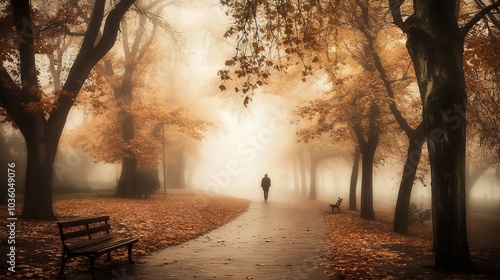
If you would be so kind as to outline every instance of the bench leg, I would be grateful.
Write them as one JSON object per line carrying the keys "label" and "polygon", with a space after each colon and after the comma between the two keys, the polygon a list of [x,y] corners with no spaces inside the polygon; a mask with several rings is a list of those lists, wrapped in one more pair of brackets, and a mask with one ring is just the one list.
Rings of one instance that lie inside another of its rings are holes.
{"label": "bench leg", "polygon": [[89,256],[90,266],[90,271],[93,279],[97,279],[96,278],[94,274],[94,265],[96,257],[97,256],[91,255]]}
{"label": "bench leg", "polygon": [[130,263],[133,264],[134,264],[134,261],[132,259],[132,248],[133,244],[129,244],[128,246],[127,244],[128,254],[128,258]]}
{"label": "bench leg", "polygon": [[111,253],[112,252],[108,252],[106,259],[106,261],[111,261],[112,260]]}
{"label": "bench leg", "polygon": [[64,275],[64,270],[65,264],[67,260],[67,259],[64,253],[63,254],[62,259],[61,266],[59,274],[62,275]]}

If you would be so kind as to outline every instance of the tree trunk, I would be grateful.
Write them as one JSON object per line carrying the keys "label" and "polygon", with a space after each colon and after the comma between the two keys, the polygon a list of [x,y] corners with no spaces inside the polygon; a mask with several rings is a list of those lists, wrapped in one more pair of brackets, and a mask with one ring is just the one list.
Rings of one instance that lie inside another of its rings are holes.
{"label": "tree trunk", "polygon": [[192,180],[194,173],[194,169],[195,168],[191,167],[186,171],[185,182],[185,188],[191,188],[193,186],[192,181]]}
{"label": "tree trunk", "polygon": [[295,159],[293,162],[293,168],[294,186],[294,194],[298,195],[300,194],[298,173],[299,171],[297,166],[297,162]]}
{"label": "tree trunk", "polygon": [[41,126],[36,126],[28,133],[23,134],[26,141],[27,155],[26,186],[32,186],[36,185],[36,188],[32,188],[26,187],[24,195],[24,200],[23,217],[31,219],[44,220],[54,220],[55,218],[52,207],[52,192],[53,164],[57,151],[58,141],[59,137],[55,138],[46,137],[46,130]]}
{"label": "tree trunk", "polygon": [[174,149],[170,149],[174,162],[167,167],[167,174],[169,174],[167,177],[167,189],[177,189],[184,188],[185,186],[184,154],[183,147],[179,147]]}
{"label": "tree trunk", "polygon": [[379,143],[380,130],[377,124],[378,116],[381,114],[377,104],[373,103],[370,107],[370,111],[368,131],[366,132],[367,136],[367,141],[365,138],[363,129],[360,123],[354,125],[355,134],[358,141],[358,144],[362,158],[362,171],[361,194],[361,201],[360,218],[374,221],[375,217],[373,207],[373,174],[374,156]]}
{"label": "tree trunk", "polygon": [[[133,88],[132,81],[132,75],[135,68],[133,65],[127,64],[125,67],[125,72],[122,80],[122,84],[120,90],[115,91],[115,95],[119,102],[123,102],[123,104],[119,111],[119,115],[122,131],[122,138],[125,143],[130,143],[134,138],[134,123],[132,114],[127,107],[131,105],[132,101],[132,92]],[[117,188],[117,197],[140,197],[141,193],[138,189],[138,185],[136,180],[137,166],[137,161],[135,153],[132,149],[126,149],[122,158],[122,170]]]}
{"label": "tree trunk", "polygon": [[[117,193],[116,193],[118,197],[129,198],[136,197],[140,196],[140,192],[137,189],[136,172],[137,174],[137,161],[135,155],[132,151],[128,150],[124,155],[122,159],[122,169],[118,183],[117,188]],[[127,142],[134,138],[134,129],[132,115],[128,112],[122,112],[124,116],[121,123],[122,125],[122,136],[124,141]]]}
{"label": "tree trunk", "polygon": [[122,168],[120,176],[118,183],[116,196],[123,198],[130,198],[139,197],[140,193],[137,190],[136,176],[137,170],[137,162],[135,158],[127,157],[122,158]]}
{"label": "tree trunk", "polygon": [[469,271],[474,270],[468,246],[466,223],[465,184],[465,142],[466,131],[465,126],[466,98],[463,68],[463,38],[457,23],[455,0],[444,1],[414,0],[414,14],[406,21],[411,23],[406,31],[408,35],[407,46],[414,65],[422,101],[424,126],[430,160],[432,182],[431,186],[433,219],[433,233],[435,252],[435,268],[451,271]]}
{"label": "tree trunk", "polygon": [[474,186],[477,181],[488,168],[490,166],[486,167],[482,167],[484,166],[474,168],[474,171],[471,171],[472,168],[471,165],[466,162],[467,167],[465,176],[466,180],[465,186],[466,190],[466,205],[467,209],[469,209],[470,203],[470,195],[472,190]]}
{"label": "tree trunk", "polygon": [[[132,79],[138,62],[149,45],[148,44],[140,51],[140,47],[144,33],[144,26],[146,17],[140,17],[139,27],[134,34],[133,43],[129,46],[129,34],[126,20],[122,22],[122,41],[125,60],[125,64],[121,87],[114,87],[115,96],[120,107],[119,113],[119,117],[121,121],[122,129],[122,138],[127,145],[134,140],[134,123],[133,116],[130,110],[133,98],[133,83]],[[129,148],[125,148],[122,160],[122,171],[117,188],[117,196],[122,197],[142,197],[142,193],[141,188],[136,179],[138,170],[137,167],[137,161],[135,152]],[[112,64],[108,62],[108,67],[109,74],[113,75]]]}
{"label": "tree trunk", "polygon": [[381,58],[377,52],[376,41],[369,30],[364,27],[370,26],[370,20],[366,13],[363,18],[365,22],[360,28],[365,36],[367,44],[367,49],[373,60],[375,68],[379,74],[389,98],[392,100],[389,104],[390,110],[399,126],[405,133],[408,139],[408,145],[407,158],[404,167],[398,195],[395,214],[393,232],[408,234],[408,219],[410,199],[416,173],[421,156],[421,152],[425,136],[423,122],[418,125],[417,128],[413,129],[398,108],[395,99],[395,92]]}
{"label": "tree trunk", "polygon": [[316,200],[317,198],[316,182],[317,172],[317,166],[318,162],[316,160],[312,159],[311,160],[310,186],[310,190],[309,199],[313,199]]}
{"label": "tree trunk", "polygon": [[26,140],[28,160],[26,178],[23,217],[31,219],[42,219],[49,220],[53,219],[51,186],[53,175],[53,165],[59,141],[69,112],[80,90],[94,65],[105,55],[114,44],[118,30],[119,22],[134,0],[121,0],[107,15],[101,38],[96,38],[103,23],[106,0],[95,1],[91,18],[79,51],[70,69],[63,87],[64,95],[57,92],[54,106],[50,112],[28,109],[23,105],[40,102],[41,89],[38,84],[37,67],[35,57],[32,29],[27,24],[31,23],[31,1],[25,0],[10,1],[17,31],[20,39],[18,43],[20,83],[15,82],[5,68],[0,67],[0,103],[14,123],[18,126]]}
{"label": "tree trunk", "polygon": [[[1,168],[5,170],[10,162],[18,163],[16,162],[18,161],[14,161],[10,154],[9,149],[9,148],[3,134],[2,132],[0,135],[0,154],[4,155],[0,158],[0,164]],[[8,192],[8,176],[7,172],[0,172],[0,179],[2,183],[0,185],[0,205],[5,205],[7,204]],[[16,173],[18,169],[19,168],[16,168]]]}
{"label": "tree trunk", "polygon": [[408,234],[409,208],[412,189],[421,156],[422,149],[425,138],[423,124],[420,124],[411,136],[409,134],[409,141],[407,153],[407,157],[404,168],[398,194],[394,218],[393,232],[404,234]]}
{"label": "tree trunk", "polygon": [[183,189],[186,187],[185,174],[185,162],[184,151],[184,147],[180,147],[177,152],[176,169],[176,173],[172,175],[175,177],[174,180],[174,188],[178,188]]}
{"label": "tree trunk", "polygon": [[[62,127],[55,123],[53,127],[48,126],[43,111],[27,112],[22,106],[31,102],[40,102],[40,97],[33,93],[41,90],[38,84],[38,78],[36,72],[36,64],[34,48],[34,35],[30,26],[26,26],[26,22],[31,23],[31,6],[29,1],[11,1],[16,29],[22,37],[18,46],[20,62],[19,67],[21,82],[21,88],[16,84],[6,72],[2,77],[2,98],[0,102],[18,126],[25,138],[27,149],[27,160],[26,181],[24,198],[23,217],[35,219],[51,220],[55,218],[52,208],[52,195],[51,188],[53,173],[53,164]],[[12,100],[7,98],[20,98],[23,100]],[[47,127],[51,127],[52,131],[48,131]]]}
{"label": "tree trunk", "polygon": [[349,210],[353,211],[357,211],[357,204],[356,200],[357,200],[356,194],[357,184],[358,179],[359,167],[360,151],[359,146],[356,146],[354,154],[353,166],[351,174],[350,182],[349,203]]}
{"label": "tree trunk", "polygon": [[302,186],[301,190],[302,196],[306,197],[307,195],[306,175],[305,168],[305,164],[304,160],[303,149],[299,149],[298,153],[299,159],[299,163],[301,182],[301,186]]}
{"label": "tree trunk", "polygon": [[360,218],[368,220],[374,220],[375,216],[373,206],[373,173],[374,157],[376,146],[370,145],[361,148],[362,160],[362,172],[361,195],[361,201]]}

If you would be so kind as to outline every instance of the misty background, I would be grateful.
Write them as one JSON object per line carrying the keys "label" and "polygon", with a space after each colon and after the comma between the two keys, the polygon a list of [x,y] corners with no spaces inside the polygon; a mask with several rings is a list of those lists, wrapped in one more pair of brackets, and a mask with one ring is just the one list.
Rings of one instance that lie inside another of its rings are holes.
{"label": "misty background", "polygon": [[[165,99],[187,107],[191,114],[212,123],[204,133],[202,140],[189,144],[181,157],[183,168],[176,168],[182,164],[168,144],[175,136],[167,132],[157,153],[164,154],[158,164],[160,185],[156,193],[163,193],[165,185],[168,190],[183,188],[260,200],[262,195],[260,180],[267,173],[272,181],[270,198],[287,195],[309,195],[310,171],[310,159],[306,156],[311,143],[298,142],[296,134],[298,127],[293,113],[302,102],[320,97],[331,85],[322,77],[315,77],[305,82],[286,81],[287,75],[272,78],[281,85],[289,83],[287,87],[262,87],[257,90],[248,106],[243,105],[244,95],[219,89],[220,79],[216,72],[224,67],[224,61],[232,56],[235,48],[233,42],[223,39],[229,20],[216,0],[186,5],[178,0],[161,11],[175,32],[172,36],[157,36],[153,49],[156,58],[145,74],[151,90]],[[85,124],[94,118],[85,107],[79,106],[72,109],[65,128],[54,167],[54,193],[115,191],[121,169],[121,162],[111,163],[98,162],[75,144],[75,139],[64,141]],[[352,151],[337,146],[338,154],[319,161],[317,172],[317,187],[318,199],[333,202],[339,197],[348,198],[352,163]],[[384,161],[376,166],[374,176],[374,206],[395,207],[401,172],[401,159],[389,153]],[[498,164],[488,167],[475,184],[470,194],[470,211],[500,214],[500,168]],[[2,124],[2,132],[5,143],[17,160],[18,172],[24,173],[26,156],[24,141],[19,132],[7,124]],[[430,208],[430,179],[425,173],[416,181],[412,193],[412,201],[420,208]],[[183,177],[185,187],[164,182],[164,178]],[[300,178],[300,164],[299,153],[304,153],[305,178]],[[22,190],[23,181],[19,179],[18,188]],[[358,188],[361,183],[361,172],[358,181]],[[168,125],[163,128],[169,130]],[[427,164],[424,160],[421,165]]]}

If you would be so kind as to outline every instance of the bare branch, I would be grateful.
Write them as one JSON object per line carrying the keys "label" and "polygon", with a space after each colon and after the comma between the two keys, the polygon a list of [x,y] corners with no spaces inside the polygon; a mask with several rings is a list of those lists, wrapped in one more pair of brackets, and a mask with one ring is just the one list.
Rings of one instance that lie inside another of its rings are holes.
{"label": "bare branch", "polygon": [[389,0],[389,6],[394,22],[394,24],[400,28],[404,32],[406,28],[403,20],[401,14],[400,8],[402,4],[405,0]]}
{"label": "bare branch", "polygon": [[466,24],[462,27],[461,32],[462,36],[465,37],[472,27],[480,20],[492,10],[499,7],[500,5],[500,1],[497,1],[497,2],[490,5],[484,8],[480,11]]}
{"label": "bare branch", "polygon": [[5,68],[0,64],[0,106],[4,108],[9,116],[17,123],[25,119],[24,115],[24,111],[21,105],[19,98],[21,95],[21,89],[11,77]]}
{"label": "bare branch", "polygon": [[[490,11],[487,13],[488,17],[493,24],[499,29],[500,29],[500,23],[496,17]],[[482,2],[484,1],[479,0],[475,0],[476,4],[480,9],[484,9],[486,6],[487,5]],[[499,13],[500,12],[497,7],[497,13]]]}

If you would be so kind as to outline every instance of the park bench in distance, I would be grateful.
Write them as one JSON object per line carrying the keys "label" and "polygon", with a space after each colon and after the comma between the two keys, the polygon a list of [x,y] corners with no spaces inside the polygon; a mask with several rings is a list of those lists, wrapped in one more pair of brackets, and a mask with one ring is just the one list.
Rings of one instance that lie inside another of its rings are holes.
{"label": "park bench in distance", "polygon": [[63,246],[62,262],[60,272],[63,276],[66,261],[73,257],[82,256],[88,257],[90,262],[90,271],[93,278],[95,278],[93,270],[95,259],[101,255],[107,253],[110,260],[111,258],[111,251],[126,246],[128,250],[128,259],[130,263],[134,263],[131,258],[132,249],[132,245],[139,240],[135,238],[117,239],[110,232],[109,216],[94,217],[79,219],[57,223],[59,228],[60,233]]}
{"label": "park bench in distance", "polygon": [[338,199],[336,203],[335,204],[331,204],[330,206],[332,210],[333,213],[334,211],[334,209],[337,208],[340,214],[340,209],[339,207],[341,203],[344,200],[340,197],[338,197]]}

